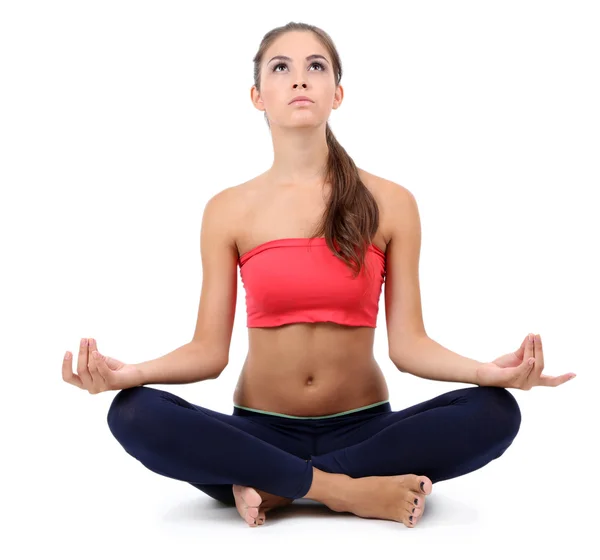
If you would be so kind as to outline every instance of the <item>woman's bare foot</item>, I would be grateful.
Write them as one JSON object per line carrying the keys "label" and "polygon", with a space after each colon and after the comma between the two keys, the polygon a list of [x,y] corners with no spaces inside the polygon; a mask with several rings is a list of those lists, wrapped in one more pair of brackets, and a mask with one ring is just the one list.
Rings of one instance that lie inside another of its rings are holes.
{"label": "woman's bare foot", "polygon": [[255,527],[264,523],[266,518],[266,511],[291,504],[293,500],[275,495],[250,487],[233,484],[232,487],[237,509],[241,516],[251,527]]}
{"label": "woman's bare foot", "polygon": [[401,522],[408,527],[414,527],[424,512],[425,496],[432,492],[432,482],[428,477],[411,474],[394,476],[374,476],[350,479],[346,496],[338,511],[347,511],[361,517],[392,520]]}

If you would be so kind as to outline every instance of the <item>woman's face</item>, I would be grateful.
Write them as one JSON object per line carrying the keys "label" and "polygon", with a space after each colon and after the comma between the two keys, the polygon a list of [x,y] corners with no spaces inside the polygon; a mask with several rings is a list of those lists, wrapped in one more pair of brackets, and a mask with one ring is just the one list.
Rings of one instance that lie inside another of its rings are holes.
{"label": "woman's face", "polygon": [[[330,55],[312,32],[288,32],[276,40],[266,51],[261,70],[261,93],[253,85],[251,91],[252,100],[256,108],[265,111],[270,124],[287,127],[308,126],[314,127],[327,121],[331,111],[339,106],[343,97],[343,86],[335,86],[335,79]],[[309,97],[314,102],[307,104],[289,104],[296,95]],[[279,55],[288,57],[292,60],[273,58]],[[313,55],[321,56],[307,59]]]}

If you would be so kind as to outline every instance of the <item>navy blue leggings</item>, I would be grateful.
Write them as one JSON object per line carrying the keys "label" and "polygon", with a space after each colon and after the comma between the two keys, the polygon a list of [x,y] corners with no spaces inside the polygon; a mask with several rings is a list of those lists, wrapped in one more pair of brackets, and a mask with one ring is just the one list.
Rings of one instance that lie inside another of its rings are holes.
{"label": "navy blue leggings", "polygon": [[319,417],[295,417],[236,407],[231,415],[218,412],[193,404],[169,392],[144,386],[119,390],[111,404],[107,417],[110,430],[125,450],[150,470],[160,475],[187,482],[215,499],[234,506],[232,484],[249,486],[286,498],[297,499],[307,494],[312,483],[313,466],[328,473],[342,473],[354,478],[370,476],[386,476],[412,473],[429,477],[434,483],[462,475],[480,468],[504,453],[516,436],[522,418],[517,401],[508,390],[497,387],[471,387],[454,390],[400,411],[392,411],[388,401],[339,414]]}

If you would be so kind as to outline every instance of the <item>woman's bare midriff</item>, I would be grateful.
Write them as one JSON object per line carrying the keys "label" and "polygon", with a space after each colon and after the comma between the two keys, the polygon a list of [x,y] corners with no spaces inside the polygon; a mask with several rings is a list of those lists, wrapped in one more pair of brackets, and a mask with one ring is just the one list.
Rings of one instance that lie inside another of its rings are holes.
{"label": "woman's bare midriff", "polygon": [[297,323],[279,327],[249,328],[249,351],[234,393],[234,404],[265,411],[297,416],[319,416],[338,413],[387,400],[389,396],[386,380],[372,353],[374,329],[370,327],[350,327],[329,323]]}
{"label": "woman's bare midriff", "polygon": [[[234,393],[234,404],[265,411],[296,416],[321,416],[343,412],[387,400],[389,396],[386,380],[373,355],[374,327],[353,327],[331,323],[315,323],[296,323],[276,327],[248,328],[249,350]],[[268,174],[263,174],[239,186],[236,243],[240,255],[265,241],[288,237],[309,237],[324,212],[331,185],[319,186],[274,185],[269,183]],[[380,227],[373,242],[385,253],[386,244],[385,227],[386,215],[383,194],[376,176],[359,169],[362,181],[377,200],[380,213]]]}

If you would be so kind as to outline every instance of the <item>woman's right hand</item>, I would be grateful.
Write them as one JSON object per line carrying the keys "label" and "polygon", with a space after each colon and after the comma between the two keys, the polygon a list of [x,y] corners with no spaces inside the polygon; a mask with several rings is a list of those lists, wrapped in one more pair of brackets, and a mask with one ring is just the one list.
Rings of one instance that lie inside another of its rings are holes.
{"label": "woman's right hand", "polygon": [[72,370],[72,354],[67,352],[63,361],[62,372],[63,380],[80,388],[86,390],[91,394],[96,394],[110,390],[118,390],[143,385],[142,373],[136,366],[127,364],[115,359],[98,353],[95,340],[83,338],[80,343],[77,365],[77,375]]}

